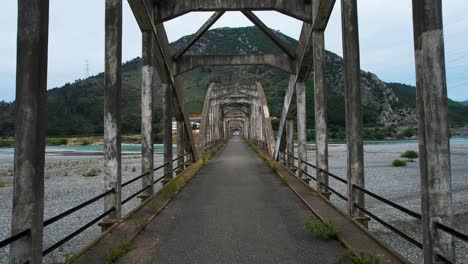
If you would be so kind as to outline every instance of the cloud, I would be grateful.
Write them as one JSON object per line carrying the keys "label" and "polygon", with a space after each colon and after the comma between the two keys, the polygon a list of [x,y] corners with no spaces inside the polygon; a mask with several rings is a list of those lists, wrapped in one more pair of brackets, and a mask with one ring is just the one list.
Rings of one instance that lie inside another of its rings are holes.
{"label": "cloud", "polygon": [[[87,0],[75,1],[50,0],[50,27],[48,88],[60,86],[67,82],[86,77],[86,62],[88,62],[90,74],[102,72],[104,68],[104,1]],[[386,81],[394,81],[414,84],[414,61],[411,2],[406,0],[374,0],[358,2],[361,61],[362,69],[373,72]],[[466,28],[468,20],[465,14],[468,9],[468,0],[443,1],[449,97],[459,100],[467,99],[468,74],[466,70],[468,66],[468,36]],[[0,49],[0,100],[14,100],[15,86],[17,1],[5,1],[0,12],[0,29],[1,34]],[[141,33],[126,0],[124,4],[123,31],[123,61],[129,60],[141,55]],[[170,41],[195,32],[210,17],[213,12],[198,12],[189,14],[165,23]],[[301,22],[278,13],[262,11],[256,13],[268,26],[297,39],[301,29]],[[340,4],[338,0],[326,31],[326,48],[338,54],[342,55]],[[239,27],[252,24],[238,12],[229,12],[212,27]]]}

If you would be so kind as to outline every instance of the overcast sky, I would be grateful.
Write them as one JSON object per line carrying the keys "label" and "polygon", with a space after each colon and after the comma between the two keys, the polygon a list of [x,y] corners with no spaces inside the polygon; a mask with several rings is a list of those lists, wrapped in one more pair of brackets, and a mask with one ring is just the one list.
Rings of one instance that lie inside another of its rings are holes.
{"label": "overcast sky", "polygon": [[[87,65],[91,76],[104,70],[104,1],[88,0],[72,1],[50,0],[50,25],[48,83],[49,88],[57,87],[80,78],[86,78]],[[358,0],[361,54],[361,69],[375,73],[386,82],[399,82],[414,84],[414,64],[411,1],[405,0]],[[468,1],[464,0],[443,1],[449,98],[457,100],[468,100],[468,15]],[[3,1],[0,15],[0,100],[13,101],[15,93],[17,1]],[[124,0],[123,37],[123,61],[135,58],[141,54],[141,34],[128,4]],[[194,32],[211,16],[209,12],[189,13],[165,24],[171,42]],[[275,12],[255,12],[268,26],[294,38],[298,39],[301,27],[301,22]],[[340,5],[338,0],[326,32],[326,49],[342,55]],[[236,27],[249,26],[253,24],[237,12],[228,12],[212,28],[231,26]]]}

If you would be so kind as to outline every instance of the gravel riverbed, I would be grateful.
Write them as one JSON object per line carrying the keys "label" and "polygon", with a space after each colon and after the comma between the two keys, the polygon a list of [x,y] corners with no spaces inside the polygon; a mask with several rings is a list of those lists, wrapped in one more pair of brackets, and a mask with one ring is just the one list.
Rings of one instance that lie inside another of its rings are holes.
{"label": "gravel riverbed", "polygon": [[[420,204],[420,184],[419,161],[410,162],[404,167],[392,167],[392,161],[400,158],[401,153],[407,150],[417,151],[418,147],[416,143],[407,144],[365,145],[364,149],[365,169],[365,185],[367,189],[389,200],[419,213],[421,212]],[[454,225],[458,230],[468,233],[468,145],[458,144],[451,144],[451,156],[454,220]],[[379,217],[420,241],[422,235],[419,221],[402,213],[398,210],[386,205],[372,197],[366,196],[366,208]],[[369,229],[403,256],[414,263],[423,263],[421,251],[416,247],[374,220],[370,220]],[[330,145],[329,150],[329,162],[330,172],[346,179],[346,165],[347,157],[345,145]],[[468,264],[468,244],[461,241],[456,241],[457,263]],[[346,196],[348,186],[330,177],[330,186]],[[330,200],[339,208],[346,212],[346,203],[334,194]],[[315,151],[308,151],[308,160],[311,164],[315,164]],[[309,167],[311,175],[315,176],[315,170]],[[310,182],[315,187],[316,183]]]}
{"label": "gravel riverbed", "polygon": [[[103,176],[88,177],[82,176],[93,167],[102,171],[103,163],[102,156],[53,152],[46,155],[45,218],[50,218],[103,192]],[[400,144],[365,145],[365,176],[367,189],[390,200],[417,212],[420,212],[420,183],[418,159],[404,167],[392,167],[392,160],[400,158],[401,153],[407,150],[417,150],[417,143]],[[455,216],[455,227],[468,234],[468,145],[451,145],[453,200]],[[0,151],[0,182],[7,187],[0,187],[0,240],[10,236],[12,196],[12,186],[13,160],[11,154]],[[66,236],[103,212],[102,202],[97,202],[46,228],[44,242],[46,247],[50,246]],[[386,221],[420,240],[421,232],[418,222],[394,209],[370,197],[366,197],[366,207],[372,212]],[[421,251],[375,221],[370,221],[370,230],[413,263],[422,263]],[[93,226],[45,258],[45,263],[62,263],[66,256],[78,250],[99,235],[100,231],[97,226]],[[346,145],[329,145],[330,171],[336,175],[346,178]],[[127,154],[122,157],[122,181],[134,178],[140,174],[140,154]],[[468,246],[457,241],[457,263],[468,263]],[[124,198],[140,189],[140,180],[123,189]],[[345,195],[348,188],[340,182],[330,179],[330,186]],[[330,200],[344,211],[347,205],[334,194]],[[123,207],[124,214],[128,212],[138,204],[138,199],[134,199]],[[7,259],[7,252],[4,248],[0,253],[0,263],[5,263]],[[308,151],[308,161],[315,165],[315,151]],[[162,165],[162,155],[158,154],[155,158],[155,166]],[[311,174],[315,176],[315,171],[309,168]],[[159,171],[155,176],[162,175]]]}
{"label": "gravel riverbed", "polygon": [[[46,158],[45,173],[46,177],[45,186],[45,219],[55,216],[83,202],[104,192],[103,174],[91,177],[84,176],[91,168],[102,172],[103,166],[102,155],[86,155],[82,153],[72,154],[68,152],[62,153],[47,153]],[[44,233],[44,249],[49,247],[97,217],[104,211],[102,200],[86,207],[55,223],[45,228]],[[12,200],[12,174],[13,170],[12,155],[0,152],[0,180],[6,187],[0,188],[0,240],[9,236],[10,232]],[[44,263],[63,263],[67,256],[75,252],[94,239],[100,234],[100,227],[94,225],[61,247],[52,252],[44,258]],[[141,159],[139,154],[127,154],[122,156],[122,182],[127,181],[141,174]],[[141,189],[141,181],[137,181],[122,189],[123,200]],[[136,207],[140,199],[134,198],[122,207],[124,215]],[[3,248],[0,252],[0,263],[7,263],[7,250]],[[163,158],[161,154],[155,154],[155,167],[163,164]],[[162,176],[162,170],[155,173],[155,178]],[[156,189],[161,188],[160,184]]]}

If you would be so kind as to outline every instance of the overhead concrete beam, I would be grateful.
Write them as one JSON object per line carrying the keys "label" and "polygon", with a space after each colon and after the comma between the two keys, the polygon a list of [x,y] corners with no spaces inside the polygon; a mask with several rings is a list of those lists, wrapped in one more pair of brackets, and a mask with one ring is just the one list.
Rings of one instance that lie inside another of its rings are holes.
{"label": "overhead concrete beam", "polygon": [[217,66],[240,65],[269,65],[285,71],[289,73],[295,73],[295,63],[287,55],[265,54],[261,54],[259,55],[185,55],[180,57],[175,64],[174,72],[176,76],[198,67],[203,66]]}
{"label": "overhead concrete beam", "polygon": [[209,29],[212,25],[222,17],[225,12],[223,11],[217,11],[210,17],[198,31],[194,34],[190,40],[186,42],[184,46],[173,55],[174,59],[176,60],[186,52],[204,35]]}
{"label": "overhead concrete beam", "polygon": [[199,0],[195,1],[191,0],[161,0],[155,4],[157,4],[158,14],[159,19],[164,22],[190,12],[209,11],[219,11],[223,10],[228,11],[256,10],[269,11],[267,10],[276,11],[306,22],[312,21],[312,0],[232,0],[227,1],[211,0]]}

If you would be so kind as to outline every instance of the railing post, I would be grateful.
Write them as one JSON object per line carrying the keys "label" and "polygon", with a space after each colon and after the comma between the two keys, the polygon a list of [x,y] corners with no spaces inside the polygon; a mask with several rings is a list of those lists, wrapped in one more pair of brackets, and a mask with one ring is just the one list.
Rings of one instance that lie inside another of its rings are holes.
{"label": "railing post", "polygon": [[49,15],[49,1],[32,1],[18,0],[17,70],[16,75],[16,99],[14,177],[12,219],[12,235],[30,228],[30,235],[13,243],[10,247],[10,263],[42,263],[44,198],[44,176],[45,142],[47,114],[46,94],[47,86],[48,31]]}
{"label": "railing post", "polygon": [[307,176],[306,178],[304,173],[308,172],[307,171],[307,165],[303,162],[307,162],[307,146],[306,129],[307,131],[306,124],[306,89],[305,82],[298,82],[296,85],[297,110],[297,126],[298,156],[298,165],[297,176],[308,183],[309,180]]}
{"label": "railing post", "polygon": [[113,208],[116,209],[107,216],[104,224],[102,225],[104,229],[109,226],[105,222],[111,223],[117,219],[121,218],[121,146],[120,123],[121,85],[122,37],[122,0],[106,0],[105,11],[105,68],[104,103],[104,171],[105,175],[104,179],[105,191],[114,189],[114,192],[104,198],[104,212]]}
{"label": "railing post", "polygon": [[178,158],[176,167],[180,167],[180,168],[176,170],[176,174],[178,174],[184,170],[185,158],[184,153],[185,155],[184,140],[184,125],[185,127],[184,121],[177,121],[177,158]]}
{"label": "railing post", "polygon": [[449,139],[447,86],[446,81],[444,45],[442,14],[442,0],[413,0],[413,19],[416,67],[417,105],[419,136],[420,170],[421,178],[421,196],[424,260],[426,264],[439,263],[435,253],[439,253],[455,263],[455,252],[454,241],[451,235],[438,231],[435,225],[436,221],[449,225],[453,222],[451,179],[450,148]]}
{"label": "railing post", "polygon": [[169,164],[164,167],[164,172],[165,178],[163,181],[164,185],[168,183],[173,177],[173,153],[172,130],[173,104],[173,89],[172,85],[168,84],[163,84],[163,126],[164,131],[163,135],[164,153],[164,164]]}
{"label": "railing post", "polygon": [[365,204],[364,193],[354,190],[353,185],[364,187],[364,168],[363,145],[362,133],[363,129],[360,77],[360,65],[359,42],[358,26],[357,7],[357,0],[342,0],[342,23],[343,41],[345,94],[346,123],[348,166],[348,212],[350,216],[362,222],[367,226],[367,222],[364,213],[355,206],[355,203],[364,208]]}
{"label": "railing post", "polygon": [[327,188],[329,184],[329,178],[327,173],[328,169],[328,150],[327,119],[326,83],[325,72],[325,57],[324,30],[319,31],[313,31],[314,61],[314,84],[315,106],[315,122],[316,144],[316,163],[317,167],[316,171],[317,179],[317,190],[328,198],[330,194]]}
{"label": "railing post", "polygon": [[290,170],[294,169],[294,157],[293,159],[294,153],[294,121],[290,119],[286,119],[286,142],[287,162],[288,166],[287,166]]}
{"label": "railing post", "polygon": [[147,188],[140,197],[144,199],[153,195],[154,193],[154,174],[153,170],[154,164],[153,129],[153,91],[155,76],[155,70],[152,52],[155,39],[153,32],[142,32],[142,99],[141,108],[142,113],[141,116],[142,120],[141,124],[142,144],[142,157],[141,172],[150,174],[142,178],[142,188]]}

